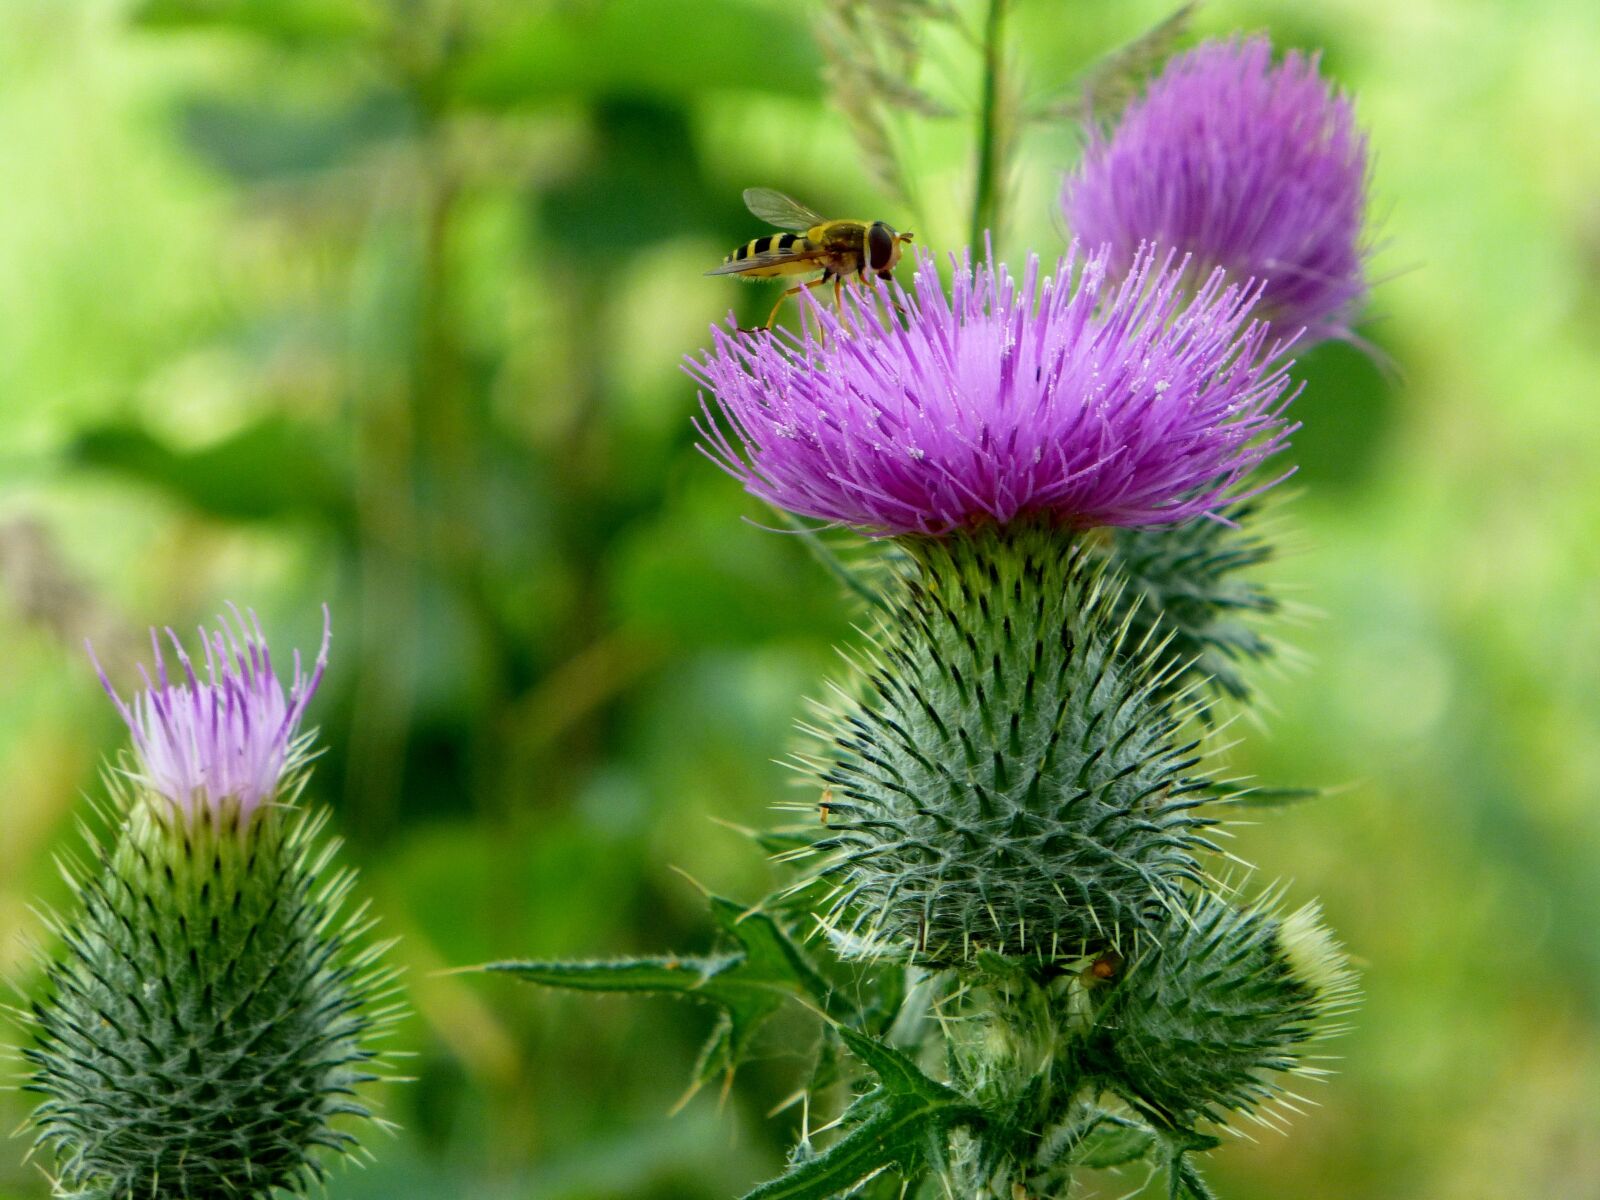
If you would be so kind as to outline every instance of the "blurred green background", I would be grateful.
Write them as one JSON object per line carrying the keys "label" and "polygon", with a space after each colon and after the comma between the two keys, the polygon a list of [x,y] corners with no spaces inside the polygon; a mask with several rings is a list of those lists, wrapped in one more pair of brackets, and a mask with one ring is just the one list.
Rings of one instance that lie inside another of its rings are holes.
{"label": "blurred green background", "polygon": [[[718,1200],[775,1171],[792,1124],[763,1118],[793,1084],[800,1027],[744,1073],[724,1104],[704,1094],[669,1118],[710,1017],[669,1001],[565,997],[441,970],[490,958],[699,949],[710,937],[696,881],[753,900],[776,878],[753,845],[712,818],[763,826],[789,783],[774,763],[853,615],[824,571],[693,449],[694,391],[677,366],[732,304],[759,320],[772,293],[700,275],[758,228],[740,209],[742,187],[773,184],[835,215],[881,216],[948,250],[964,230],[972,170],[965,124],[906,134],[921,211],[903,212],[875,188],[820,78],[811,4],[749,0],[73,0],[0,0],[0,976],[25,992],[40,923],[30,904],[64,899],[52,855],[76,846],[73,819],[122,733],[80,650],[85,635],[124,682],[148,624],[191,626],[230,599],[256,607],[277,649],[314,646],[323,599],[334,611],[334,663],[313,711],[327,749],[314,778],[406,968],[413,1011],[394,1041],[414,1082],[380,1094],[398,1135],[373,1139],[374,1165],[334,1175],[333,1197]],[[1366,998],[1335,1077],[1287,1138],[1265,1134],[1212,1156],[1225,1198],[1600,1196],[1600,273],[1600,9],[1588,0],[1216,0],[1198,14],[1197,33],[1268,28],[1280,45],[1319,46],[1372,133],[1379,283],[1366,332],[1395,365],[1392,376],[1341,346],[1310,356],[1295,451],[1303,494],[1286,512],[1299,550],[1271,570],[1306,618],[1288,633],[1305,661],[1267,680],[1274,712],[1233,727],[1237,771],[1339,788],[1335,796],[1237,830],[1236,851],[1326,910],[1364,965]],[[1166,13],[1152,0],[1017,0],[1025,87],[1044,95]],[[1028,132],[1008,194],[1007,256],[1062,246],[1051,198],[1076,136],[1061,122]],[[0,1198],[33,1200],[49,1189],[23,1138],[0,1142]],[[25,1099],[0,1091],[0,1128],[17,1128]]]}

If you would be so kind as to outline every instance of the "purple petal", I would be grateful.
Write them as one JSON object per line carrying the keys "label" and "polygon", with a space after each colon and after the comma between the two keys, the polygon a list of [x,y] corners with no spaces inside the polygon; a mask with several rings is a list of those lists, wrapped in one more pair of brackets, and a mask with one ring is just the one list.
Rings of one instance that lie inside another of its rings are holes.
{"label": "purple petal", "polygon": [[199,630],[199,644],[204,650],[203,669],[198,670],[173,631],[165,631],[182,670],[176,680],[168,674],[158,635],[152,629],[155,675],[140,666],[143,688],[124,703],[89,650],[102,682],[132,734],[139,781],[167,799],[191,819],[198,805],[218,806],[228,799],[238,804],[245,818],[277,796],[284,776],[304,759],[307,748],[300,734],[301,720],[326,666],[332,624],[325,605],[323,641],[312,674],[302,673],[298,653],[287,695],[273,668],[255,613],[244,614],[231,604],[217,631]]}

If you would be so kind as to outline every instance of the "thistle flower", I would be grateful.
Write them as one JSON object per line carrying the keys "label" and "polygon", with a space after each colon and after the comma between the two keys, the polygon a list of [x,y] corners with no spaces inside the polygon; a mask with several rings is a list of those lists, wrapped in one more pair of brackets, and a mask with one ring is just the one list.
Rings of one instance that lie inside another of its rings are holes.
{"label": "thistle flower", "polygon": [[837,316],[810,305],[824,332],[822,342],[786,334],[753,337],[715,330],[712,349],[685,369],[711,392],[721,423],[708,405],[697,425],[704,451],[755,495],[794,513],[888,535],[933,534],[1039,516],[1064,527],[1131,526],[1179,520],[1209,511],[1223,501],[1238,481],[1281,445],[1289,431],[1282,414],[1290,384],[1262,325],[1249,321],[1255,294],[1213,273],[1189,304],[1179,289],[1185,265],[1144,250],[1113,283],[1105,250],[1079,261],[1076,249],[1048,277],[1031,256],[1019,287],[1003,267],[958,262],[948,296],[930,257],[919,258],[911,292],[893,291],[906,313],[904,327],[878,307],[848,300]]}
{"label": "thistle flower", "polygon": [[1350,103],[1319,76],[1319,56],[1291,52],[1275,67],[1269,40],[1258,37],[1208,43],[1174,58],[1123,116],[1109,139],[1094,135],[1076,172],[1066,179],[1062,200],[1066,221],[1076,238],[1111,246],[1113,267],[1135,262],[1147,241],[1191,254],[1200,274],[1220,266],[1233,278],[1266,281],[1257,314],[1285,334],[1304,328],[1302,345],[1351,334],[1351,325],[1366,293],[1362,231],[1367,179],[1365,137],[1356,129]]}
{"label": "thistle flower", "polygon": [[364,941],[371,921],[342,913],[354,876],[326,871],[336,846],[320,839],[325,817],[289,803],[305,780],[311,736],[298,730],[325,666],[329,634],[309,675],[296,660],[287,693],[275,674],[258,626],[233,610],[234,624],[200,636],[206,650],[201,673],[172,636],[181,675],[169,676],[156,638],[154,674],[129,704],[107,686],[133,734],[134,756],[113,784],[114,839],[75,880],[79,906],[73,918],[51,922],[63,952],[46,967],[50,996],[33,1006],[36,1043],[24,1053],[35,1069],[27,1088],[44,1096],[34,1116],[37,1143],[56,1157],[60,1195],[107,1200],[162,1196],[248,1200],[303,1192],[325,1169],[318,1152],[349,1153],[356,1141],[340,1120],[370,1117],[355,1090],[373,1076],[373,1038],[393,1018],[392,973],[379,962],[385,946]]}
{"label": "thistle flower", "polygon": [[131,731],[136,762],[134,778],[192,820],[197,805],[236,802],[246,822],[258,805],[273,800],[286,778],[293,780],[305,763],[310,739],[299,734],[300,722],[325,670],[331,633],[330,617],[325,606],[323,641],[310,675],[303,672],[299,652],[294,652],[291,684],[287,695],[272,666],[270,653],[253,612],[248,620],[233,607],[234,627],[223,621],[217,631],[200,630],[205,667],[203,680],[173,631],[165,631],[182,671],[177,682],[170,678],[158,633],[151,631],[155,679],[142,665],[139,670],[145,686],[129,704],[121,699],[96,659],[99,678]]}

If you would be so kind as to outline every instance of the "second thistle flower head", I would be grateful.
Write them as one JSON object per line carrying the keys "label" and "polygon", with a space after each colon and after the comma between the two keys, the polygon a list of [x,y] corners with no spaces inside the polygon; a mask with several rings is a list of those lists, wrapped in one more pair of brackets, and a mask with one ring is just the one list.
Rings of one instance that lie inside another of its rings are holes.
{"label": "second thistle flower head", "polygon": [[1191,254],[1203,271],[1222,266],[1232,277],[1266,281],[1258,313],[1286,335],[1303,328],[1306,343],[1347,336],[1366,291],[1362,229],[1367,185],[1366,140],[1355,126],[1351,105],[1319,76],[1317,57],[1291,52],[1275,67],[1269,40],[1259,37],[1208,43],[1172,59],[1140,100],[1129,107],[1109,139],[1093,139],[1077,171],[1067,179],[1062,199],[1067,225],[1081,240],[1111,245],[1114,264],[1131,263],[1147,240]]}
{"label": "second thistle flower head", "polygon": [[125,768],[135,787],[112,786],[109,839],[95,846],[90,868],[75,873],[76,911],[54,923],[62,946],[48,967],[49,992],[33,1005],[35,1040],[23,1053],[34,1068],[29,1086],[42,1097],[33,1117],[37,1144],[55,1159],[59,1195],[86,1200],[131,1200],[135,1197],[238,1200],[309,1194],[330,1160],[357,1150],[356,1127],[371,1114],[358,1092],[377,1077],[377,1037],[394,1017],[392,976],[361,909],[346,909],[354,874],[327,871],[337,844],[322,837],[327,815],[291,802],[306,777],[310,736],[299,725],[323,671],[329,635],[309,675],[296,658],[287,689],[277,678],[257,623],[234,609],[215,632],[202,630],[199,666],[168,632],[176,667],[170,674],[158,638],[153,674],[129,704],[113,696],[132,733],[134,751]]}
{"label": "second thistle flower head", "polygon": [[144,688],[124,702],[100,669],[100,678],[132,733],[135,779],[192,821],[199,806],[237,805],[240,818],[246,822],[259,806],[272,802],[307,759],[310,736],[300,733],[301,720],[325,670],[331,632],[326,607],[321,649],[308,674],[296,650],[288,692],[277,676],[256,616],[230,607],[232,621],[222,617],[216,630],[201,629],[202,666],[199,670],[173,631],[165,631],[178,667],[170,672],[159,634],[152,630],[154,676],[141,666]]}
{"label": "second thistle flower head", "polygon": [[1282,414],[1290,384],[1262,325],[1249,319],[1254,295],[1214,274],[1191,300],[1179,291],[1185,264],[1141,250],[1126,273],[1112,280],[1104,249],[1079,263],[1075,251],[1048,276],[1031,257],[1020,284],[1001,266],[958,263],[947,294],[931,259],[920,258],[911,293],[895,292],[906,313],[903,326],[882,309],[848,301],[837,317],[812,306],[825,339],[715,333],[714,347],[686,369],[710,390],[727,426],[708,418],[699,425],[705,451],[753,494],[791,512],[887,535],[940,534],[1041,516],[1071,527],[1130,526],[1181,520],[1210,510],[1290,432]]}

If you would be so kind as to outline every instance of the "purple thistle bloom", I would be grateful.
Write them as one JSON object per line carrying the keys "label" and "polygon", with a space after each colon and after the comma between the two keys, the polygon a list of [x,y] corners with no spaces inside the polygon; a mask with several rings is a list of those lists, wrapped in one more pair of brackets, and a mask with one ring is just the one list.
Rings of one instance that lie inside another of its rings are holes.
{"label": "purple thistle bloom", "polygon": [[1303,345],[1335,337],[1349,339],[1354,318],[1366,292],[1362,230],[1367,185],[1366,138],[1356,129],[1350,103],[1318,75],[1319,56],[1291,52],[1274,68],[1270,41],[1258,37],[1207,43],[1171,59],[1141,99],[1129,106],[1109,140],[1094,136],[1077,171],[1066,180],[1061,202],[1070,231],[1087,244],[1110,243],[1115,268],[1131,263],[1145,241],[1191,254],[1202,274],[1220,266],[1233,278],[1266,281],[1257,314],[1287,334],[1304,327]]}
{"label": "purple thistle bloom", "polygon": [[248,621],[230,604],[234,624],[219,617],[219,631],[198,630],[204,650],[204,675],[199,674],[172,629],[165,630],[183,674],[175,680],[169,676],[158,632],[151,629],[155,678],[141,665],[144,688],[128,704],[116,693],[90,647],[89,652],[103,685],[131,731],[137,766],[130,776],[168,800],[191,820],[198,805],[220,806],[226,799],[237,803],[246,822],[257,807],[274,799],[284,778],[306,761],[311,735],[298,732],[304,712],[325,671],[332,623],[325,605],[322,646],[309,676],[303,671],[298,650],[293,654],[293,674],[287,696],[273,669],[267,645],[253,610]]}
{"label": "purple thistle bloom", "polygon": [[1192,299],[1179,288],[1187,263],[1142,252],[1120,282],[1109,283],[1104,249],[1084,261],[1075,285],[1076,246],[1051,278],[1031,256],[1020,288],[1003,268],[957,263],[948,297],[930,257],[919,258],[911,292],[892,291],[906,313],[904,327],[875,305],[848,300],[837,316],[811,301],[807,309],[824,329],[824,340],[713,331],[713,347],[685,369],[711,392],[725,425],[702,398],[701,449],[756,496],[795,513],[887,535],[941,535],[962,527],[1043,515],[1074,527],[1171,523],[1209,511],[1285,439],[1289,380],[1263,323],[1249,320],[1255,293],[1213,274]]}

